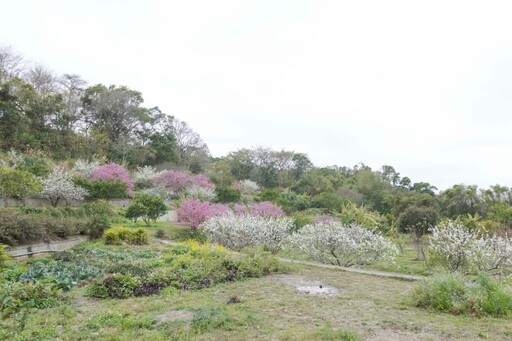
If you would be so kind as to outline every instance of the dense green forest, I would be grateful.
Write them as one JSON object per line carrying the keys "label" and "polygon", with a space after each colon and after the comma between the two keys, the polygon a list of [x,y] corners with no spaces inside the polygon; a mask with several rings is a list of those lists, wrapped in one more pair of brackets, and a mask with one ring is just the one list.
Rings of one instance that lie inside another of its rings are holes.
{"label": "dense green forest", "polygon": [[[512,226],[512,189],[498,184],[485,190],[473,185],[458,184],[439,192],[433,184],[420,181],[416,182],[388,165],[373,169],[361,163],[355,166],[316,167],[304,153],[260,147],[244,148],[220,157],[212,157],[205,142],[185,121],[164,113],[157,107],[145,108],[142,93],[121,85],[88,84],[81,76],[74,74],[57,75],[45,66],[30,63],[7,46],[0,49],[0,141],[2,165],[26,171],[38,177],[46,177],[57,164],[72,164],[79,160],[101,164],[114,161],[133,171],[143,166],[155,166],[157,170],[168,169],[181,170],[193,174],[204,173],[219,188],[228,188],[237,181],[248,180],[256,182],[261,189],[255,200],[273,202],[283,207],[287,213],[316,212],[351,215],[348,219],[358,219],[361,214],[382,225],[404,229],[415,224],[435,225],[442,218],[459,218],[469,224],[478,224],[492,230],[502,230]],[[22,155],[22,161],[15,162],[16,155]],[[9,195],[3,186],[2,195]]]}

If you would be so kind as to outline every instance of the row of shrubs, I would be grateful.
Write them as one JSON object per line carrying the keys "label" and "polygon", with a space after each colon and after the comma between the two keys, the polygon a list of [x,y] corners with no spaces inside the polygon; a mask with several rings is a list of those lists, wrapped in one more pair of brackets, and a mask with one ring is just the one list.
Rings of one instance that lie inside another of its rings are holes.
{"label": "row of shrubs", "polygon": [[117,217],[117,213],[110,202],[103,200],[99,200],[94,202],[88,203],[77,208],[68,207],[58,208],[6,208],[0,209],[0,243],[13,246],[38,241],[43,241],[47,242],[56,238],[66,238],[70,236],[79,234],[88,235],[92,238],[98,238],[102,236],[105,229],[110,226],[110,222]]}

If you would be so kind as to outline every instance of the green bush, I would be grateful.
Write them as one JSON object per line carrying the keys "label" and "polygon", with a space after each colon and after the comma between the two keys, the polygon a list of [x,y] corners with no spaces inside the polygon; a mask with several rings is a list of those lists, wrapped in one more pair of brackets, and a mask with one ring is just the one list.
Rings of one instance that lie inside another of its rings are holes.
{"label": "green bush", "polygon": [[26,214],[14,209],[6,208],[0,210],[0,243],[6,244],[12,246],[37,241],[48,241],[57,238],[65,238],[71,235],[78,234],[85,226],[83,221],[75,218],[68,218],[62,217],[58,218],[43,214]]}
{"label": "green bush", "polygon": [[110,227],[110,224],[112,220],[117,214],[114,207],[112,203],[106,200],[100,199],[83,205],[83,209],[85,212],[87,219],[86,228],[85,232],[93,239],[96,239],[101,237],[106,229]]}
{"label": "green bush", "polygon": [[89,296],[101,298],[127,298],[133,296],[134,290],[139,284],[139,280],[129,275],[114,274],[109,276],[102,280],[93,282],[88,288],[87,292]]}
{"label": "green bush", "polygon": [[239,190],[226,186],[219,186],[215,188],[215,192],[217,197],[217,201],[223,203],[232,203],[239,202],[241,198],[241,194]]}
{"label": "green bush", "polygon": [[312,197],[312,207],[317,208],[323,209],[327,213],[332,211],[337,212],[341,212],[346,202],[346,200],[335,193],[325,192]]}
{"label": "green bush", "polygon": [[147,244],[148,242],[148,234],[147,230],[142,228],[138,228],[130,233],[128,242],[131,244],[140,245]]}
{"label": "green bush", "polygon": [[274,202],[282,207],[287,212],[291,212],[302,211],[311,208],[312,206],[311,198],[306,195],[296,194],[295,192],[288,190],[280,192]]}
{"label": "green bush", "polygon": [[128,208],[125,215],[126,218],[131,219],[135,222],[141,217],[148,227],[151,221],[156,222],[156,219],[166,213],[168,209],[164,203],[163,198],[159,196],[154,196],[147,194],[143,193],[138,195],[134,198],[133,202]]}
{"label": "green bush", "polygon": [[0,170],[0,195],[4,197],[4,201],[9,197],[13,197],[23,199],[32,193],[36,193],[42,191],[42,186],[39,182],[34,175],[26,171],[3,167]]}
{"label": "green bush", "polygon": [[452,274],[450,275],[440,275],[434,276],[423,281],[414,289],[412,299],[415,306],[422,307],[438,311],[449,312],[453,314],[469,314],[479,316],[490,316],[497,317],[510,316],[512,312],[512,294],[501,287],[500,283],[493,280],[487,275],[480,275],[474,282],[469,282],[459,275]]}
{"label": "green bush", "polygon": [[1,271],[5,265],[5,262],[12,259],[7,252],[5,249],[9,247],[0,243],[0,275],[2,275],[3,271]]}
{"label": "green bush", "polygon": [[128,193],[128,185],[120,180],[90,180],[83,177],[74,177],[73,182],[77,185],[87,190],[88,192],[88,198],[103,199],[128,198],[131,196]]}
{"label": "green bush", "polygon": [[43,177],[47,176],[50,172],[50,166],[46,160],[38,157],[28,155],[24,155],[23,162],[16,167],[17,169],[26,171],[38,177]]}
{"label": "green bush", "polygon": [[132,232],[127,228],[121,227],[115,227],[107,230],[104,233],[105,244],[112,245],[119,245],[123,242],[121,241],[125,241],[128,239],[128,235]]}
{"label": "green bush", "polygon": [[140,228],[133,230],[123,227],[114,227],[106,230],[104,234],[105,244],[114,245],[118,245],[124,242],[131,244],[140,245],[147,244],[148,240],[148,233],[146,229]]}
{"label": "green bush", "polygon": [[59,296],[61,291],[50,284],[41,282],[40,281],[27,283],[18,281],[19,282],[5,282],[0,285],[0,297],[12,297],[13,300],[19,302],[19,308],[46,308],[58,305],[60,303]]}
{"label": "green bush", "polygon": [[156,232],[155,237],[156,235],[156,237],[161,239],[165,237],[165,231],[162,229],[158,229]]}

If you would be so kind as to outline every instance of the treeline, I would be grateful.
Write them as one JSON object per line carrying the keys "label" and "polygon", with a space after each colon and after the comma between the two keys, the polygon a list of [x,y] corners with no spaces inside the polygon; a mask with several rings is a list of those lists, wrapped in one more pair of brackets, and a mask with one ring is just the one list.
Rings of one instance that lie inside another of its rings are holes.
{"label": "treeline", "polygon": [[208,168],[208,173],[214,182],[228,184],[236,180],[251,179],[266,188],[260,193],[260,200],[269,200],[282,206],[289,212],[311,209],[320,209],[326,212],[341,212],[349,207],[349,203],[356,204],[381,215],[388,225],[407,226],[424,222],[428,225],[434,225],[442,218],[455,219],[459,217],[473,224],[486,224],[488,228],[512,227],[512,189],[506,186],[496,185],[486,189],[480,189],[475,185],[458,184],[439,192],[435,186],[427,182],[413,182],[408,176],[403,176],[391,166],[385,165],[376,171],[363,164],[350,167],[315,167],[305,154],[259,148],[238,150],[213,161]]}
{"label": "treeline", "polygon": [[207,147],[198,134],[184,122],[164,113],[157,107],[150,108],[143,106],[143,98],[141,93],[123,86],[97,84],[90,86],[79,75],[73,74],[58,75],[42,65],[31,64],[7,46],[0,49],[0,146],[3,151],[16,150],[26,153],[32,151],[42,152],[54,159],[61,160],[70,159],[105,159],[132,165],[153,165],[171,161],[176,166],[199,171],[211,157]]}

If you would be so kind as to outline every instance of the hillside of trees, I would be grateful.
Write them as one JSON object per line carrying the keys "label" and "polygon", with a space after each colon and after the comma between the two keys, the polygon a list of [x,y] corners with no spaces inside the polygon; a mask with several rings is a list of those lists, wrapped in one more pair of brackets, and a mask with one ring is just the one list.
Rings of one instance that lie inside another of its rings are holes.
{"label": "hillside of trees", "polygon": [[[142,93],[121,85],[88,84],[81,76],[74,74],[57,75],[45,66],[32,64],[8,47],[2,47],[0,51],[0,166],[27,172],[38,178],[47,177],[56,166],[65,165],[71,167],[77,162],[95,162],[99,165],[114,162],[133,172],[147,165],[159,170],[171,169],[193,174],[205,174],[217,188],[232,188],[233,184],[245,180],[254,181],[261,189],[255,201],[269,201],[279,205],[289,214],[315,212],[344,215],[350,220],[360,222],[361,217],[368,217],[382,225],[405,229],[411,226],[435,225],[440,219],[447,218],[464,220],[468,224],[479,224],[490,230],[502,230],[512,227],[512,189],[498,184],[485,190],[473,185],[456,184],[440,193],[433,184],[413,180],[401,174],[390,165],[385,165],[378,169],[372,169],[362,163],[354,166],[316,167],[304,153],[260,147],[239,149],[221,157],[212,157],[205,142],[185,121],[164,113],[157,107],[145,108]],[[3,184],[2,195],[9,195]],[[16,155],[23,155],[16,163]],[[74,179],[76,184],[84,180]]]}

